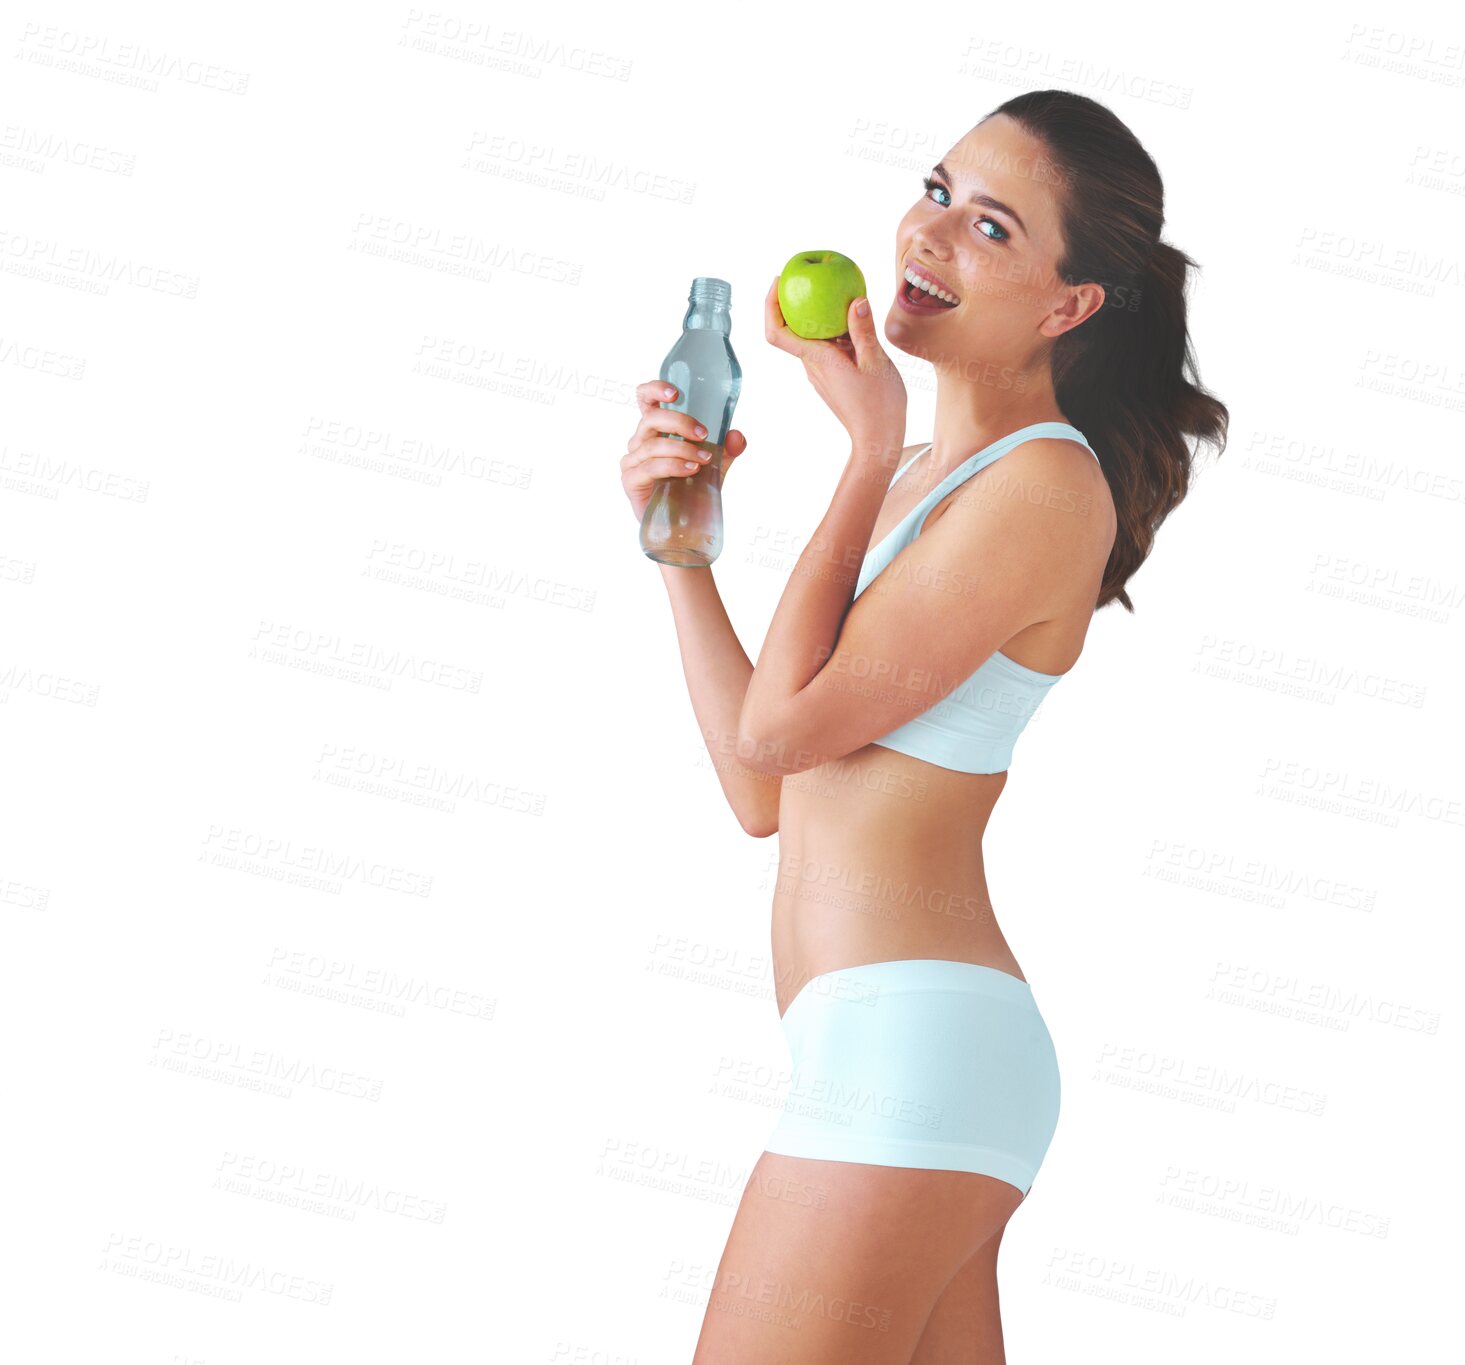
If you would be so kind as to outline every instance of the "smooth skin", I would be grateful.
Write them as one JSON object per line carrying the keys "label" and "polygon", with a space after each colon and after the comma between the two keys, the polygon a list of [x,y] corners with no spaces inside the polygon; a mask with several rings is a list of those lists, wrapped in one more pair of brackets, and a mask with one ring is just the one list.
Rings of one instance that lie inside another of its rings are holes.
{"label": "smooth skin", "polygon": [[[780,1015],[810,976],[862,963],[922,957],[978,962],[1024,976],[993,914],[980,843],[1007,776],[945,770],[868,742],[891,728],[891,698],[874,689],[830,687],[841,648],[898,661],[919,675],[962,678],[994,647],[1042,673],[1065,673],[1078,659],[1117,527],[1111,496],[1092,455],[1071,440],[1027,441],[932,507],[921,533],[891,561],[886,591],[868,590],[852,603],[853,579],[829,566],[853,563],[970,453],[1031,422],[1066,421],[1051,384],[1051,345],[1103,306],[1101,285],[1067,285],[1055,273],[1062,251],[1057,179],[1041,145],[1000,114],[974,127],[947,153],[898,226],[892,286],[900,290],[908,263],[927,268],[960,302],[941,313],[910,314],[893,301],[881,329],[889,344],[934,366],[937,390],[934,442],[892,489],[893,470],[920,446],[904,445],[905,390],[871,319],[850,308],[850,336],[829,342],[798,339],[783,324],[773,289],[765,306],[767,340],[803,361],[810,382],[850,435],[851,455],[827,513],[791,575],[755,668],[730,625],[709,569],[663,568],[694,708],[732,810],[750,835],[779,834],[780,875],[773,908],[773,968]],[[737,1209],[693,1357],[694,1365],[1004,1365],[996,1265],[1002,1230],[1024,1196],[1013,1184],[981,1174],[817,1160],[762,1153]],[[660,382],[638,387],[641,419],[621,461],[622,483],[638,521],[657,479],[683,473],[686,446],[658,434],[692,435],[689,418],[657,408]],[[976,609],[933,611],[931,594],[900,592],[967,573],[983,584]],[[979,907],[972,915],[915,911],[866,886],[935,888],[946,905]],[[855,889],[833,896],[797,874],[804,867],[847,872]],[[727,436],[727,456],[741,456],[749,443],[737,430]]]}
{"label": "smooth skin", "polygon": [[692,1365],[954,1365],[958,1362],[1004,1361],[995,1256],[1004,1226],[1024,1196],[1013,1184],[981,1175],[818,1160],[765,1152],[755,1164],[716,1275]]}

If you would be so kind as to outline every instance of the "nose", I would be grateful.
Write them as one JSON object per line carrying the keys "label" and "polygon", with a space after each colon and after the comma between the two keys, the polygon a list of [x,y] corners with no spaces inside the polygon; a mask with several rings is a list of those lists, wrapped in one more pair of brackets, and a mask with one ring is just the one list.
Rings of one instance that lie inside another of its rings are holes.
{"label": "nose", "polygon": [[919,253],[937,262],[950,262],[953,258],[953,252],[950,246],[932,226],[923,225],[916,228],[912,235],[912,243]]}

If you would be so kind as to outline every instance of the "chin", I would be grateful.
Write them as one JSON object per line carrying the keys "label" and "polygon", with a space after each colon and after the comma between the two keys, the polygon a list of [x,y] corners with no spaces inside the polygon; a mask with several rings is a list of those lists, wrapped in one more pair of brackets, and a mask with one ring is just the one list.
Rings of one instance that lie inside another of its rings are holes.
{"label": "chin", "polygon": [[948,348],[933,346],[932,339],[917,321],[913,326],[909,319],[896,313],[887,319],[884,329],[885,338],[892,347],[919,359],[930,360],[932,355],[944,353]]}

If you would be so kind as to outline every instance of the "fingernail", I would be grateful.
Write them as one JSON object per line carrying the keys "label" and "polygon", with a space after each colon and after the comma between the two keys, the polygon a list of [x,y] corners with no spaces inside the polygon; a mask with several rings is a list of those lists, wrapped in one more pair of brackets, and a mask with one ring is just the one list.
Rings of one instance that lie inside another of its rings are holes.
{"label": "fingernail", "polygon": [[857,316],[863,317],[868,316],[870,310],[869,303],[867,298],[862,298],[857,301],[855,308]]}
{"label": "fingernail", "polygon": [[664,395],[666,398],[670,398],[675,394],[675,389],[668,385],[664,390]]}

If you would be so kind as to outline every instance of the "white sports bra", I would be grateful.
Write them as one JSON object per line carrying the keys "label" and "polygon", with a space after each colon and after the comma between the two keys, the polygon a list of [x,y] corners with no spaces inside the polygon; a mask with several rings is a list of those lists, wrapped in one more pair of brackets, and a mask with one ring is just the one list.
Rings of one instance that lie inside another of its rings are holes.
{"label": "white sports bra", "polygon": [[[925,711],[873,743],[949,769],[972,773],[997,773],[1008,769],[1015,741],[1049,688],[1063,675],[1042,673],[1019,663],[999,651],[995,652],[967,679]],[[952,471],[876,545],[867,552],[856,587],[855,599],[918,533],[931,508],[965,480],[1025,440],[1042,437],[1074,439],[1094,453],[1081,432],[1067,423],[1049,421],[1031,424],[983,448]],[[897,470],[892,486],[918,456],[931,448],[926,446]]]}

